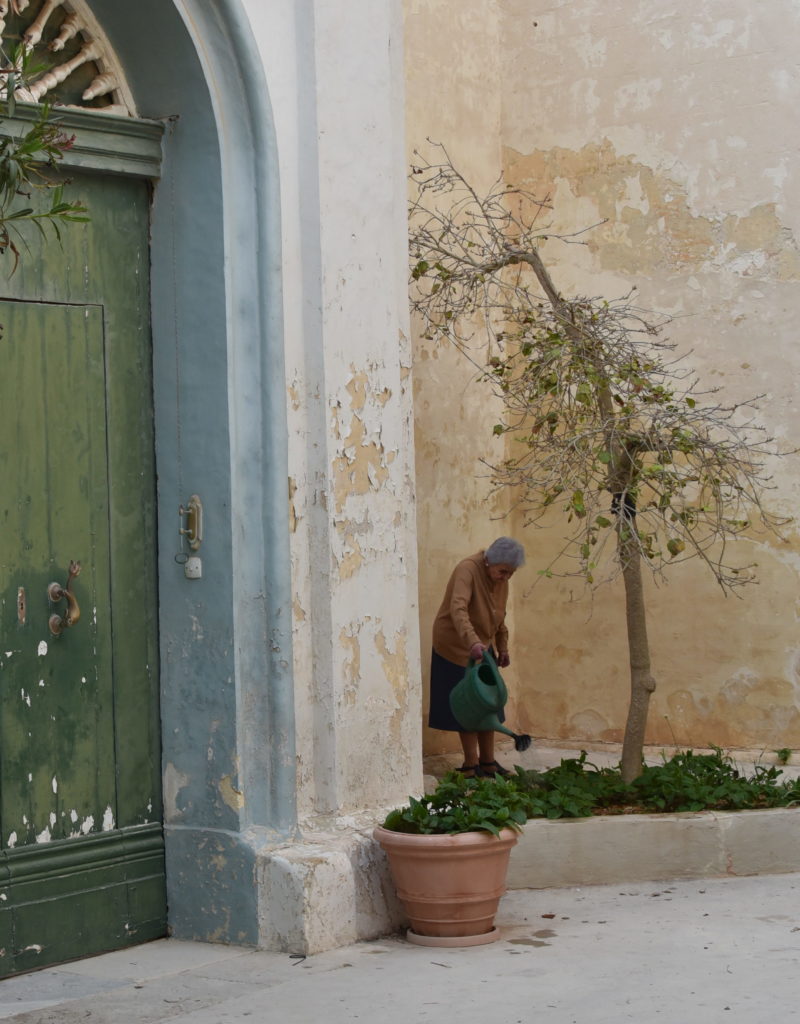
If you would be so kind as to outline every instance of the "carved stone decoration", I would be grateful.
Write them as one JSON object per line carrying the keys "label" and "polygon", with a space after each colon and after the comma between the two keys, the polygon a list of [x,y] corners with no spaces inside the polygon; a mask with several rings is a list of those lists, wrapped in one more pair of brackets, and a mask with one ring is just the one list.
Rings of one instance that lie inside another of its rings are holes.
{"label": "carved stone decoration", "polygon": [[57,52],[63,50],[66,43],[80,31],[80,19],[74,12],[67,15],[62,23],[58,35],[53,39],[49,45],[50,51]]}
{"label": "carved stone decoration", "polygon": [[35,20],[29,26],[22,35],[27,45],[34,47],[41,39],[43,31],[51,14],[61,4],[61,0],[45,0],[41,9]]}
{"label": "carved stone decoration", "polygon": [[135,117],[133,99],[113,50],[85,0],[0,0],[0,32],[3,44],[2,59],[4,68],[10,67],[9,54],[15,44],[22,44],[33,57],[33,64],[43,66],[44,70],[27,89],[17,89],[17,98],[24,102],[49,102],[56,106]]}

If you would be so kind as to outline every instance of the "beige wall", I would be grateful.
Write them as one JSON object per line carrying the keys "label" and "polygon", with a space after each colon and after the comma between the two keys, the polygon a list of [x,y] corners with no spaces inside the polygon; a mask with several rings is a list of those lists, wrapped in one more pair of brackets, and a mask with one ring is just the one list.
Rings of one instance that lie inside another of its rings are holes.
{"label": "beige wall", "polygon": [[[408,143],[433,133],[487,179],[502,168],[508,179],[554,198],[553,230],[568,231],[604,220],[585,247],[549,251],[554,275],[561,289],[617,297],[636,284],[641,305],[676,316],[669,335],[690,357],[704,380],[732,400],[765,393],[762,420],[789,447],[798,439],[796,331],[800,310],[798,236],[800,173],[795,144],[800,85],[790,73],[800,13],[791,0],[775,0],[756,9],[741,0],[687,4],[622,0],[610,7],[591,0],[540,5],[529,0],[506,0],[498,7],[454,0],[450,3],[407,3]],[[791,526],[784,542],[759,535],[742,544],[742,559],[757,562],[761,585],[742,590],[742,599],[723,597],[710,575],[695,563],[676,567],[667,584],[649,586],[649,628],[657,690],[651,708],[648,738],[651,743],[761,747],[800,747],[797,534]],[[536,580],[560,542],[558,529],[534,532],[508,520],[488,533],[510,532],[526,545],[530,564],[514,581],[511,687],[518,699],[509,711],[518,725],[541,737],[587,741],[620,740],[627,704],[628,677],[623,594],[616,582],[588,595],[576,581]],[[415,375],[422,632],[423,653],[447,565],[484,535],[486,482],[475,479],[478,455],[493,443],[484,418],[447,425],[448,410],[482,403],[476,385],[463,392],[470,375],[451,354],[432,353],[417,341]],[[791,516],[800,484],[800,466],[794,456],[776,465],[772,509]],[[436,43],[444,28],[457,56],[444,67]]]}
{"label": "beige wall", "polygon": [[[453,350],[425,340],[414,330],[414,382],[417,518],[420,583],[420,635],[424,689],[424,713],[427,720],[431,627],[450,572],[458,560],[484,547],[509,527],[507,521],[494,521],[499,509],[488,497],[488,485],[479,461],[498,452],[490,427],[496,420],[492,399],[475,382],[475,369]],[[436,153],[426,140],[445,144],[453,160],[472,179],[487,188],[498,176],[501,162],[500,18],[498,5],[492,0],[479,3],[452,3],[447,0],[407,0],[405,7],[405,41],[407,74],[406,135],[410,164],[414,162],[414,149],[433,159]],[[427,752],[458,748],[456,737],[424,727],[424,742]]]}

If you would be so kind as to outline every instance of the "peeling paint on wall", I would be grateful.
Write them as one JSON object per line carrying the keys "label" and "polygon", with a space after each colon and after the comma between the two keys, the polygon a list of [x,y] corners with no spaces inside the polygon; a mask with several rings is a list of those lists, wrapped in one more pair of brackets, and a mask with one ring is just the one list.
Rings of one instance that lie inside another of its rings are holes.
{"label": "peeling paint on wall", "polygon": [[364,440],[366,432],[363,424],[358,417],[354,415],[350,434],[343,442],[343,454],[334,459],[332,467],[333,491],[336,501],[336,510],[340,514],[349,499],[380,489],[388,477],[383,445],[378,442],[368,442]]}
{"label": "peeling paint on wall", "polygon": [[348,550],[339,560],[338,566],[340,579],[345,580],[355,575],[365,560],[358,541],[353,535],[352,525],[347,521],[337,524],[337,529],[341,534]]}
{"label": "peeling paint on wall", "polygon": [[189,776],[179,771],[173,763],[169,762],[164,766],[163,781],[164,813],[166,822],[178,820],[183,816],[183,811],[178,804],[178,799],[181,789],[189,785],[190,781]]}
{"label": "peeling paint on wall", "polygon": [[241,810],[245,804],[245,800],[243,792],[234,786],[230,775],[226,775],[221,778],[219,786],[221,796],[228,807],[235,811]]}
{"label": "peeling paint on wall", "polygon": [[360,519],[348,518],[336,518],[335,523],[336,531],[341,540],[340,555],[338,561],[339,576],[342,580],[352,577],[358,570],[364,562],[365,558],[359,539],[360,537],[369,542],[374,528],[370,517],[369,510],[365,510]]}
{"label": "peeling paint on wall", "polygon": [[407,629],[403,628],[394,635],[394,651],[389,649],[383,630],[379,630],[375,636],[375,645],[380,655],[385,676],[391,685],[396,700],[399,706],[403,705],[408,689],[409,666],[407,656]]}
{"label": "peeling paint on wall", "polygon": [[584,227],[604,221],[583,239],[601,268],[636,278],[690,267],[700,271],[706,266],[744,276],[757,272],[780,281],[800,281],[800,251],[791,229],[779,221],[775,203],[761,203],[745,214],[720,213],[715,219],[692,212],[687,189],[672,178],[625,155],[618,154],[607,138],[598,143],[591,142],[577,151],[558,148],[523,155],[510,149],[506,153],[507,178],[514,184],[524,186],[538,196],[550,196],[553,207],[553,231],[559,231],[559,216],[565,212],[573,226],[578,210]]}
{"label": "peeling paint on wall", "polygon": [[[429,137],[443,141],[472,181],[499,176],[552,201],[551,230],[576,232],[604,220],[574,246],[550,245],[559,286],[581,294],[617,297],[636,285],[638,304],[675,315],[669,334],[709,384],[722,384],[724,398],[735,402],[764,392],[766,428],[792,448],[800,434],[800,388],[796,323],[800,315],[800,174],[794,152],[800,84],[784,70],[794,62],[793,40],[800,21],[796,3],[778,0],[755,15],[745,2],[696,4],[689,18],[677,7],[657,13],[637,0],[620,5],[611,24],[602,5],[557,4],[532,14],[526,0],[508,0],[488,12],[452,1],[427,5],[407,0],[408,128],[411,147]],[[657,689],[651,706],[650,739],[656,743],[799,746],[799,698],[792,660],[798,615],[795,533],[786,542],[749,540],[763,586],[744,591],[742,602],[724,601],[701,571],[685,567],[648,598]],[[592,598],[564,584],[530,587],[531,575],[521,570],[513,591],[511,696],[526,732],[561,739],[620,741],[628,697],[627,655],[620,593],[612,589]],[[476,467],[485,427],[471,403],[476,390],[451,354],[416,337],[414,371],[423,646],[452,560],[469,552],[457,549],[486,519]],[[522,530],[521,517],[507,523],[529,550],[529,563],[541,568],[562,540],[558,530]],[[793,458],[775,468],[777,511],[792,515],[800,497],[800,473]],[[461,64],[444,70],[436,60],[437,30],[445,23],[458,43]],[[482,110],[466,102],[465,68],[481,68]],[[489,74],[487,42],[500,20],[497,66]],[[444,741],[427,736],[431,753]]]}
{"label": "peeling paint on wall", "polygon": [[344,687],[342,693],[342,699],[346,705],[354,706],[358,697],[359,685],[361,678],[361,655],[359,635],[359,626],[353,625],[349,627],[344,627],[340,630],[339,639],[340,646],[348,653],[343,663],[344,681]]}
{"label": "peeling paint on wall", "polygon": [[[397,154],[384,149],[382,176],[363,182],[356,210],[342,208],[340,180],[320,178],[320,197],[326,225],[320,245],[325,260],[317,294],[298,276],[303,315],[296,323],[298,344],[287,344],[287,368],[290,472],[296,488],[290,499],[293,588],[293,644],[297,757],[297,804],[300,817],[345,813],[407,793],[408,751],[418,749],[415,716],[396,751],[379,742],[395,709],[373,640],[380,621],[389,641],[414,613],[416,564],[413,516],[413,420],[409,388],[410,360],[403,251],[404,207],[397,194]],[[342,151],[340,112],[327,103],[332,132],[322,131],[323,150]],[[418,756],[411,769],[415,776],[421,769]]]}
{"label": "peeling paint on wall", "polygon": [[375,645],[380,656],[384,674],[391,686],[394,700],[394,708],[389,722],[388,731],[392,743],[399,744],[402,740],[402,731],[408,703],[409,679],[409,667],[407,653],[407,630],[403,629],[394,634],[394,651],[390,650],[383,631],[379,630],[375,636]]}
{"label": "peeling paint on wall", "polygon": [[293,478],[289,477],[288,485],[289,505],[289,523],[291,532],[296,533],[298,522],[298,517],[294,502],[294,497],[297,490],[297,486]]}
{"label": "peeling paint on wall", "polygon": [[333,436],[340,441],[338,454],[332,462],[332,485],[338,515],[342,512],[348,500],[381,489],[389,475],[388,467],[395,456],[394,452],[387,453],[381,440],[381,421],[380,412],[391,396],[389,389],[380,385],[373,390],[370,374],[351,367],[352,373],[346,387],[350,400],[350,422],[347,428],[343,427],[341,405],[338,401],[333,407]]}

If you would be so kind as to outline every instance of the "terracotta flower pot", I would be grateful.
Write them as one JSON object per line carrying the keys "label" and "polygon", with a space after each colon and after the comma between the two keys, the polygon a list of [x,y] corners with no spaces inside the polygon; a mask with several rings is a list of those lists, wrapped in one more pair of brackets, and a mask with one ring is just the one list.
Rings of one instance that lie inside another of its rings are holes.
{"label": "terracotta flower pot", "polygon": [[511,829],[502,829],[499,838],[486,832],[471,832],[442,835],[418,835],[391,831],[379,826],[374,829],[373,835],[387,854],[395,887],[411,924],[408,939],[426,945],[474,945],[495,940],[499,936],[494,927],[494,919],[500,899],[504,892],[510,851],[517,841],[517,833]]}

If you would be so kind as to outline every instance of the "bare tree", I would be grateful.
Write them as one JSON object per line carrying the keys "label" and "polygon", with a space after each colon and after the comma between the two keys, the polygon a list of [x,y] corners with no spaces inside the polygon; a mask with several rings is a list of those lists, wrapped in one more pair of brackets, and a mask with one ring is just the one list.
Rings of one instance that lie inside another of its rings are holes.
{"label": "bare tree", "polygon": [[649,699],[656,686],[651,670],[642,566],[659,575],[669,565],[694,557],[701,559],[726,594],[753,580],[753,566],[735,564],[729,542],[758,523],[774,532],[782,522],[763,506],[763,493],[771,486],[765,463],[778,452],[774,440],[753,420],[756,400],[724,405],[714,389],[702,389],[695,374],[662,335],[668,320],[637,308],[630,298],[564,297],[554,283],[540,252],[543,241],[579,244],[582,235],[553,236],[542,222],[548,206],[526,191],[498,182],[483,196],[455,168],[443,146],[439,162],[422,161],[411,173],[418,192],[410,207],[412,303],[427,338],[452,343],[471,360],[502,401],[503,414],[494,434],[507,435],[506,458],[490,467],[496,486],[513,488],[513,506],[530,526],[560,508],[566,525],[565,544],[542,574],[546,576],[576,574],[595,587],[621,573],[624,581],[631,692],[622,753],[622,776],[629,781],[641,773]]}

